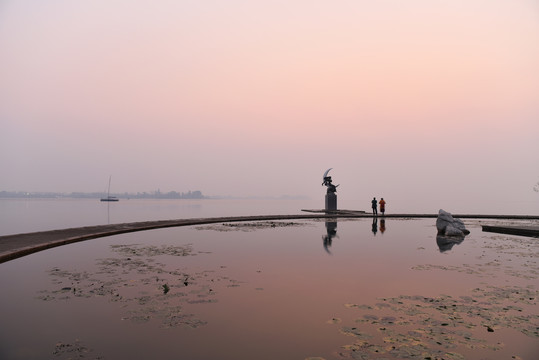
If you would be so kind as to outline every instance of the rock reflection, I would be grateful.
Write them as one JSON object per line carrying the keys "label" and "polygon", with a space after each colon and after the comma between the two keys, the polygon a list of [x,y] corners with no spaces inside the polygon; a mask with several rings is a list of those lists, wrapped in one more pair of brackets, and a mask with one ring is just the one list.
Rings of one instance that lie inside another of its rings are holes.
{"label": "rock reflection", "polygon": [[453,246],[462,243],[465,237],[463,235],[462,237],[458,236],[454,236],[448,237],[450,236],[437,235],[436,240],[440,252],[445,252],[451,250]]}
{"label": "rock reflection", "polygon": [[323,245],[326,252],[330,254],[331,254],[330,250],[328,249],[331,247],[333,238],[337,236],[337,222],[331,221],[326,221],[325,223],[327,234],[322,236],[323,241]]}

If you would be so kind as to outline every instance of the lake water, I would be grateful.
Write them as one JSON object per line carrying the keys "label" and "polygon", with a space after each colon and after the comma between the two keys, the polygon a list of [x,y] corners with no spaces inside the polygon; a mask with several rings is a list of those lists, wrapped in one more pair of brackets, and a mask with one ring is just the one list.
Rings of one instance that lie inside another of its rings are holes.
{"label": "lake water", "polygon": [[324,207],[323,202],[308,200],[234,200],[230,199],[216,200],[212,199],[196,200],[164,200],[134,199],[128,200],[122,199],[118,202],[101,202],[97,199],[71,199],[0,199],[0,236],[12,234],[86,226],[141,221],[232,216],[300,214],[302,209],[320,209]]}
{"label": "lake water", "polygon": [[[446,242],[436,236],[435,219],[344,219],[337,221],[309,220],[220,224],[163,229],[111,236],[52,249],[0,264],[0,319],[0,359],[62,359],[77,358],[100,359],[377,359],[535,359],[539,353],[537,288],[539,244],[534,238],[482,233],[479,221],[465,220],[472,233],[459,243]],[[224,214],[207,214],[199,207],[199,217]],[[139,219],[113,218],[119,221],[134,221]]]}
{"label": "lake water", "polygon": [[[0,199],[0,236],[19,233],[104,224],[157,220],[233,216],[301,214],[301,209],[322,209],[324,205],[323,195],[320,199],[293,199],[246,199],[238,200],[230,199],[178,200],[122,199],[118,202],[101,202],[97,199]],[[427,213],[436,214],[440,208],[455,214],[461,213],[472,214],[494,214],[539,215],[539,202],[535,201],[523,202],[501,203],[493,199],[491,203],[449,204],[432,199],[423,199],[421,203],[403,204],[397,201],[388,203],[388,213]],[[339,199],[339,208],[344,209],[370,211],[370,199],[364,207],[349,199]]]}

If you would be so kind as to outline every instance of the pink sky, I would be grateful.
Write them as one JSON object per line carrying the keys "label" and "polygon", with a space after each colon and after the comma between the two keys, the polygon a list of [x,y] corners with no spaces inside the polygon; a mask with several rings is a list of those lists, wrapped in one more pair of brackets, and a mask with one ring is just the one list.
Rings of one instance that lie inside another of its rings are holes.
{"label": "pink sky", "polygon": [[476,203],[495,199],[531,202],[531,209],[539,214],[539,195],[532,190],[539,176],[539,4],[532,0],[373,1],[90,1],[3,1],[0,8],[0,191],[102,191],[111,173],[116,191],[199,190],[208,195],[304,195],[322,198],[321,176],[329,166],[339,187],[340,202],[352,206],[382,196],[401,206],[423,198],[440,199],[440,208],[447,199]]}

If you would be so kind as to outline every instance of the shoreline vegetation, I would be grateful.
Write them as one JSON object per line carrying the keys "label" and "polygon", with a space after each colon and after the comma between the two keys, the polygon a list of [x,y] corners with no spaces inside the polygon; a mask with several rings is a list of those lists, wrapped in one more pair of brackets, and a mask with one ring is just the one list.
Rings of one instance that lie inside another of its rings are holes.
{"label": "shoreline vegetation", "polygon": [[68,199],[100,199],[109,195],[120,199],[269,199],[292,200],[301,200],[310,199],[306,196],[296,195],[283,195],[275,197],[261,196],[209,196],[205,195],[199,190],[194,191],[180,192],[173,191],[167,192],[163,192],[157,190],[152,192],[120,193],[94,192],[89,193],[83,192],[59,193],[61,192],[36,192],[14,191],[0,191],[0,199],[59,199],[63,198]]}

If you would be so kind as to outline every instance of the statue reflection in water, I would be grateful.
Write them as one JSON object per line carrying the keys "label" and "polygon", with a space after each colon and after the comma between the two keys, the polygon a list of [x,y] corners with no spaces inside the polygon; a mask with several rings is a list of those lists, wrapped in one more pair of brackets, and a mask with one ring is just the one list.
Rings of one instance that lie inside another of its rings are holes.
{"label": "statue reflection in water", "polygon": [[332,222],[326,221],[325,224],[327,233],[326,234],[322,236],[324,249],[327,253],[331,254],[330,250],[328,249],[331,247],[333,238],[337,236],[337,222],[331,221]]}

